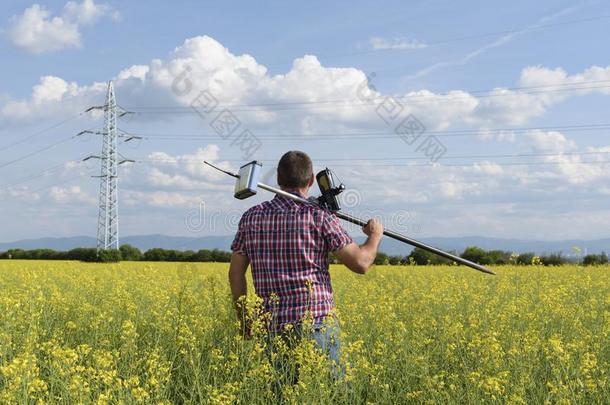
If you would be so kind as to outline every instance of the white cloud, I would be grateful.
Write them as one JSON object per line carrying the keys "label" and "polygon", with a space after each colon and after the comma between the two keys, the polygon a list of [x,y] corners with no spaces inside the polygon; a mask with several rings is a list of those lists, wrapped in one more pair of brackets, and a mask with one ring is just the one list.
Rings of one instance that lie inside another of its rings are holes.
{"label": "white cloud", "polygon": [[374,50],[399,49],[419,49],[426,48],[427,44],[418,40],[410,40],[406,38],[401,37],[389,38],[375,37],[371,37],[369,41],[370,44]]}
{"label": "white cloud", "polygon": [[472,169],[473,172],[478,173],[486,174],[494,176],[500,176],[505,172],[502,166],[494,162],[488,161],[483,161],[481,162],[477,162],[473,164]]}
{"label": "white cloud", "polygon": [[[272,108],[258,107],[255,113],[236,110],[236,114],[251,127],[273,125],[275,130],[301,133],[361,130],[365,128],[379,128],[383,123],[375,111],[375,105],[355,106],[353,101],[358,101],[359,90],[376,99],[383,95],[372,87],[366,88],[366,76],[362,71],[352,68],[331,68],[322,66],[316,57],[309,55],[295,60],[287,74],[270,76],[265,68],[249,55],[234,55],[214,39],[205,36],[188,39],[164,60],[157,59],[146,65],[136,65],[123,69],[114,77],[120,104],[129,106],[152,105],[188,106],[201,89],[209,89],[221,104],[307,103],[294,110],[278,112]],[[461,90],[440,94],[425,90],[408,93],[399,99],[404,106],[403,117],[412,112],[430,129],[446,129],[464,123],[482,127],[481,138],[508,141],[534,152],[566,152],[579,150],[574,142],[558,132],[531,131],[517,138],[513,132],[492,133],[483,129],[506,124],[523,123],[546,112],[549,108],[567,98],[595,92],[607,93],[607,89],[596,87],[572,92],[542,93],[525,94],[513,89],[495,89],[491,95],[502,94],[506,97],[479,97]],[[459,199],[497,191],[496,178],[513,178],[515,185],[532,184],[549,179],[566,184],[588,184],[600,175],[576,161],[580,156],[570,156],[556,165],[544,166],[534,174],[522,167],[507,168],[489,163],[480,163],[463,169],[463,177],[452,177],[458,169],[435,169],[435,179],[442,181],[426,193],[414,188],[411,194],[418,201],[435,201],[435,194],[443,199]],[[223,190],[224,176],[204,167],[203,160],[218,160],[219,150],[215,144],[189,154],[179,155],[157,152],[149,154],[145,176],[147,186],[167,190]],[[59,116],[61,111],[82,111],[86,106],[98,104],[103,100],[106,83],[96,83],[83,86],[57,77],[45,76],[33,89],[29,100],[11,100],[0,108],[0,115],[14,119],[30,117],[34,114]],[[560,69],[551,69],[537,66],[524,68],[518,82],[521,86],[572,85],[594,80],[610,80],[610,67],[593,67],[571,75]],[[471,174],[490,177],[479,188],[472,185]],[[327,106],[316,102],[325,100],[354,100]],[[224,167],[232,167],[227,161]]]}
{"label": "white cloud", "polygon": [[24,11],[22,15],[13,17],[7,32],[8,37],[13,45],[26,51],[33,53],[39,53],[55,51],[71,47],[76,48],[81,46],[81,36],[77,25],[60,17],[52,17],[50,12],[37,4],[35,4]]}
{"label": "white cloud", "polygon": [[578,147],[574,141],[567,138],[560,132],[554,131],[530,130],[525,135],[524,141],[531,149],[534,153],[558,153],[567,152],[575,150]]}
{"label": "white cloud", "polygon": [[159,208],[166,208],[189,207],[195,206],[200,203],[202,198],[179,192],[174,192],[160,191],[148,192],[127,190],[123,192],[123,199],[126,205],[131,206],[147,206]]}
{"label": "white cloud", "polygon": [[46,76],[41,78],[41,83],[33,87],[32,96],[32,101],[36,104],[40,104],[49,101],[60,101],[62,98],[68,91],[70,86],[73,90],[76,86],[75,84],[69,85],[67,82],[60,78],[52,76]]}
{"label": "white cloud", "polygon": [[464,91],[458,90],[448,92],[444,94],[435,93],[428,90],[421,90],[408,93],[403,98],[399,99],[408,112],[413,114],[425,123],[428,129],[439,130],[445,129],[459,122],[473,124],[477,124],[480,119],[478,116],[478,109],[480,102],[476,97]]}
{"label": "white cloud", "polygon": [[54,76],[45,76],[40,78],[40,83],[33,86],[30,100],[18,100],[10,99],[0,106],[0,115],[3,119],[0,126],[26,123],[34,117],[38,119],[64,117],[82,112],[89,106],[98,105],[103,102],[107,87],[107,83],[95,82],[88,86],[80,86],[75,82],[67,82],[61,78]]}
{"label": "white cloud", "polygon": [[[544,161],[556,163],[555,168],[559,176],[569,185],[589,185],[593,193],[599,192],[610,182],[610,174],[604,164],[601,163],[608,160],[608,156],[607,152],[610,151],[610,147],[590,147],[586,149],[588,153],[595,152],[599,152],[599,154],[576,155],[563,155],[546,157]],[[596,165],[595,162],[601,162]]]}
{"label": "white cloud", "polygon": [[[211,37],[195,37],[187,40],[166,57],[122,69],[114,78],[119,103],[127,107],[160,105],[187,107],[201,89],[209,89],[221,104],[277,104],[289,107],[284,112],[272,107],[235,108],[235,112],[248,128],[272,129],[279,135],[284,133],[300,134],[391,130],[375,112],[375,104],[367,104],[357,98],[362,93],[377,100],[384,95],[376,90],[373,83],[367,89],[365,73],[355,68],[335,68],[323,66],[315,56],[307,55],[297,59],[285,74],[272,75],[250,55],[235,55]],[[500,199],[516,204],[515,215],[534,219],[541,211],[526,214],[516,200],[539,202],[546,196],[550,202],[557,192],[595,196],[608,192],[610,176],[601,165],[587,165],[582,162],[607,160],[607,155],[569,155],[537,157],[542,164],[534,166],[503,166],[495,162],[479,162],[463,167],[449,164],[465,161],[444,161],[434,166],[368,167],[359,173],[347,175],[339,168],[339,177],[349,180],[349,188],[365,190],[372,207],[395,208],[413,207],[431,218],[444,218],[450,235],[462,221],[473,220],[482,229],[489,225],[496,229],[513,226],[499,219],[506,212],[490,208],[480,211],[469,206],[482,201],[504,207]],[[560,153],[582,151],[583,147],[559,132],[530,131],[523,136],[509,131],[498,133],[484,129],[528,122],[566,99],[593,93],[608,94],[608,89],[582,83],[591,81],[610,80],[610,67],[593,67],[570,74],[561,68],[525,67],[515,84],[526,87],[547,86],[543,88],[592,87],[568,92],[520,91],[508,88],[500,88],[483,97],[460,90],[439,94],[426,89],[399,95],[404,108],[402,116],[413,113],[431,130],[469,126],[481,128],[481,138],[508,141],[512,149]],[[133,176],[123,167],[121,174],[121,204],[127,207],[145,206],[168,210],[184,207],[195,207],[204,200],[208,209],[221,211],[230,205],[241,203],[230,198],[232,185],[226,176],[203,166],[203,160],[219,161],[219,146],[209,145],[188,153],[148,151],[143,165],[133,165]],[[31,96],[24,100],[0,98],[0,118],[4,125],[22,123],[51,116],[55,122],[70,114],[104,102],[106,83],[81,84],[53,76],[44,76],[32,89]],[[93,185],[88,198],[82,196],[83,190],[56,187],[48,196],[59,205],[64,201],[95,203]],[[26,200],[29,190],[16,189],[13,198]],[[401,143],[394,151],[397,155],[414,151]],[[236,171],[229,161],[223,161],[219,165]],[[352,100],[325,105],[324,100]],[[608,147],[583,150],[592,151],[610,151]],[[434,233],[444,232],[443,224],[439,224]],[[238,207],[242,209],[255,200],[249,200]],[[260,198],[270,197],[262,192]],[[189,73],[177,80],[183,72]]]}
{"label": "white cloud", "polygon": [[121,197],[125,205],[133,207],[142,205],[157,208],[164,208],[197,207],[203,200],[207,208],[219,212],[235,205],[238,201],[231,198],[233,190],[233,182],[227,179],[227,175],[219,172],[203,164],[204,160],[211,161],[218,166],[231,171],[238,171],[230,162],[218,160],[220,148],[216,145],[208,145],[189,154],[174,155],[164,152],[154,152],[149,154],[139,167],[133,167],[137,172],[135,181],[131,182],[131,176],[123,176]]}
{"label": "white cloud", "polygon": [[17,187],[12,187],[0,189],[0,199],[8,198],[7,197],[18,201],[24,203],[40,202],[41,198],[40,193],[32,190],[27,186],[19,186]]}
{"label": "white cloud", "polygon": [[61,16],[53,16],[51,12],[38,4],[33,5],[25,10],[23,14],[12,16],[6,33],[9,40],[16,47],[31,53],[37,54],[56,51],[68,48],[78,48],[82,46],[82,37],[80,29],[83,25],[91,25],[101,18],[107,16],[115,20],[118,19],[119,14],[108,5],[100,4],[95,4],[93,0],[83,0],[82,4],[70,0],[65,6]]}
{"label": "white cloud", "polygon": [[118,74],[116,78],[117,82],[122,83],[132,78],[137,80],[144,81],[149,70],[149,66],[143,65],[135,65],[123,70]]}
{"label": "white cloud", "polygon": [[484,127],[480,129],[478,135],[478,139],[488,141],[495,141],[513,143],[517,139],[515,132],[510,130],[492,131],[488,128]]}
{"label": "white cloud", "polygon": [[[278,112],[272,108],[258,107],[256,112],[235,111],[241,120],[251,129],[273,127],[277,132],[302,133],[358,132],[370,128],[387,128],[376,113],[374,104],[363,107],[348,103],[319,104],[315,102],[327,100],[356,100],[366,81],[366,75],[356,68],[326,68],[313,56],[298,57],[287,74],[270,76],[265,68],[248,55],[235,55],[211,37],[198,37],[187,40],[163,60],[157,59],[146,65],[136,65],[123,69],[114,77],[120,104],[128,106],[155,105],[188,106],[201,89],[210,89],[221,104],[261,104],[313,102],[295,110]],[[467,167],[409,168],[415,181],[404,190],[408,198],[403,199],[388,192],[388,184],[392,184],[385,170],[378,174],[389,181],[359,187],[380,196],[389,196],[386,200],[412,204],[467,200],[473,196],[493,196],[506,192],[507,184],[516,192],[533,188],[549,190],[575,186],[590,187],[595,194],[602,190],[601,183],[610,179],[601,172],[601,165],[584,165],[580,155],[568,155],[561,157],[546,156],[537,160],[551,164],[528,167],[520,166],[505,167],[489,162],[481,162]],[[491,94],[507,94],[507,97],[478,97],[467,92],[458,90],[442,94],[424,90],[408,93],[400,100],[404,107],[403,116],[413,112],[431,130],[444,129],[466,124],[483,128],[527,122],[563,100],[592,92],[608,92],[603,87],[570,92],[522,94],[516,90],[498,89]],[[223,175],[203,166],[203,160],[218,161],[219,146],[211,145],[188,154],[150,153],[140,173],[146,181],[127,183],[129,178],[123,177],[123,186],[160,190],[166,193],[181,192],[185,197],[169,194],[131,196],[134,205],[139,197],[148,199],[157,206],[189,204],[201,197],[190,194],[204,190],[206,201],[220,201],[230,193],[231,186]],[[32,117],[57,116],[83,111],[86,106],[99,104],[104,98],[106,83],[83,85],[46,75],[34,88],[29,100],[10,100],[0,107],[0,117],[22,122]],[[531,131],[518,137],[512,132],[494,133],[481,129],[481,138],[508,141],[529,152],[579,152],[578,144],[558,132]],[[522,71],[518,84],[522,86],[560,85],[596,80],[610,80],[610,67],[593,67],[571,75],[560,69],[529,67]],[[363,92],[376,99],[383,95],[372,86]],[[176,79],[183,72],[189,73],[178,84]],[[185,93],[175,92],[176,85],[180,89],[192,88]],[[229,162],[222,162],[222,166],[236,170]],[[403,178],[398,174],[395,184],[401,184]],[[436,184],[427,183],[433,177]],[[366,177],[377,178],[369,172]]]}
{"label": "white cloud", "polygon": [[148,172],[147,179],[150,185],[157,188],[167,188],[187,190],[202,189],[205,185],[203,182],[194,180],[184,175],[178,174],[171,174],[164,172],[158,168],[154,167]]}
{"label": "white cloud", "polygon": [[56,202],[62,204],[72,204],[74,203],[95,204],[97,200],[94,197],[82,190],[80,186],[70,186],[68,187],[52,187],[49,191],[49,196]]}
{"label": "white cloud", "polygon": [[523,68],[518,85],[524,89],[496,88],[480,100],[476,113],[481,121],[491,123],[502,123],[514,125],[523,124],[534,118],[542,115],[551,107],[573,97],[591,94],[610,94],[610,88],[607,84],[610,80],[610,66],[605,67],[593,66],[579,73],[571,75],[561,68],[552,69],[539,66]]}
{"label": "white cloud", "polygon": [[[148,65],[139,64],[123,69],[114,77],[116,90],[120,104],[130,107],[163,106],[189,106],[202,89],[209,91],[219,104],[258,105],[254,107],[238,107],[234,109],[240,120],[252,130],[265,129],[272,125],[277,132],[296,132],[305,135],[318,132],[345,131],[378,128],[384,124],[376,112],[377,103],[384,95],[376,90],[362,71],[354,68],[336,68],[323,66],[315,56],[308,55],[295,59],[290,70],[286,74],[269,75],[266,68],[249,55],[234,55],[224,46],[207,35],[188,39],[165,59],[154,59]],[[429,130],[445,129],[460,124],[488,127],[523,124],[543,114],[554,105],[569,98],[595,92],[608,93],[608,88],[597,86],[584,86],[589,88],[565,92],[530,92],[507,88],[498,88],[481,97],[461,90],[438,93],[423,89],[396,96],[402,106],[402,117],[411,113],[420,119]],[[104,98],[106,83],[83,85],[46,75],[33,89],[31,98],[27,100],[9,100],[0,105],[0,115],[5,123],[49,116],[57,117],[61,110],[72,114],[83,110],[90,105],[98,105]],[[518,83],[524,86],[554,85],[571,86],[594,80],[610,80],[610,67],[594,66],[570,76],[562,70],[539,67],[528,67],[523,70]],[[152,115],[145,115],[146,119],[161,119]],[[277,105],[285,105],[279,112]]]}
{"label": "white cloud", "polygon": [[[520,86],[527,87],[533,87],[533,92],[538,87],[543,87],[545,91],[552,91],[556,93],[581,94],[588,94],[592,92],[598,92],[602,94],[610,94],[610,88],[607,83],[610,82],[610,67],[593,66],[584,70],[583,72],[571,75],[561,68],[552,69],[541,66],[531,66],[523,69],[519,82]],[[552,96],[562,99],[566,95],[560,94],[558,97],[556,94]]]}
{"label": "white cloud", "polygon": [[[190,192],[195,191],[209,199],[223,199],[223,196],[231,195],[232,189],[232,183],[227,181],[227,176],[203,164],[204,160],[209,161],[227,170],[238,171],[228,162],[218,160],[220,148],[216,145],[209,145],[204,148],[198,148],[194,153],[173,156],[163,152],[156,152],[150,153],[145,161],[146,166],[141,174],[144,178],[147,186],[156,190],[177,190]],[[193,202],[190,198],[179,199],[185,202]]]}
{"label": "white cloud", "polygon": [[81,4],[75,1],[68,1],[64,7],[64,15],[66,19],[77,22],[78,24],[85,25],[89,25],[93,24],[103,17],[109,17],[115,21],[120,20],[120,13],[108,5],[106,4],[95,4],[93,0],[83,0]]}

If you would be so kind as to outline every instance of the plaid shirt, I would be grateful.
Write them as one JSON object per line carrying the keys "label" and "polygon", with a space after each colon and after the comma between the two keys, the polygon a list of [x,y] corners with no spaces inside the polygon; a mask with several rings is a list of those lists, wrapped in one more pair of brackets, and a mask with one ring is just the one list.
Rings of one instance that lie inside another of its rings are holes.
{"label": "plaid shirt", "polygon": [[334,308],[334,303],[328,263],[328,254],[342,248],[351,243],[352,239],[342,227],[337,217],[329,211],[313,205],[302,204],[278,195],[274,199],[253,207],[243,214],[239,224],[239,228],[231,247],[232,251],[247,256],[250,260],[255,291],[263,300],[265,310],[271,314],[270,329],[278,331],[288,324],[299,324],[308,311],[315,324],[321,323]]}

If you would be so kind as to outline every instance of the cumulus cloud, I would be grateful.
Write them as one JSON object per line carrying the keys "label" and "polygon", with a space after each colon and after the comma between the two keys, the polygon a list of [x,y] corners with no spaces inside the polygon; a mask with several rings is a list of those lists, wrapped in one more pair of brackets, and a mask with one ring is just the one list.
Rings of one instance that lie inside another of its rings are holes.
{"label": "cumulus cloud", "polygon": [[196,208],[203,202],[209,210],[224,211],[240,203],[231,197],[234,185],[232,181],[228,179],[226,175],[203,164],[204,160],[213,162],[221,168],[236,172],[238,168],[229,162],[219,159],[220,149],[217,145],[211,144],[197,149],[191,153],[174,155],[160,151],[149,153],[146,158],[141,160],[141,164],[134,167],[135,175],[123,175],[122,180],[123,190],[121,194],[124,204],[131,207],[144,206],[156,208]]}
{"label": "cumulus cloud", "polygon": [[516,125],[523,124],[534,118],[542,115],[551,107],[573,97],[591,94],[610,94],[610,89],[599,82],[610,82],[610,66],[606,67],[593,66],[579,73],[568,75],[562,68],[552,69],[538,66],[524,68],[519,79],[520,89],[496,88],[482,98],[477,107],[477,114],[482,122],[503,123]]}
{"label": "cumulus cloud", "polygon": [[75,1],[68,1],[64,7],[64,15],[67,20],[76,22],[81,25],[90,25],[95,23],[100,19],[104,17],[108,17],[115,21],[120,20],[120,13],[116,10],[106,4],[97,4],[92,0],[83,0],[81,4]]}
{"label": "cumulus cloud", "polygon": [[7,32],[8,37],[12,44],[19,48],[32,53],[39,53],[55,51],[70,47],[81,47],[81,35],[76,24],[70,22],[60,17],[52,17],[50,12],[37,4],[35,4],[24,11],[22,15],[13,17]]}
{"label": "cumulus cloud", "polygon": [[19,186],[17,187],[12,187],[8,188],[0,189],[0,199],[9,198],[24,203],[40,202],[41,198],[41,194],[39,192],[31,190],[31,188],[27,186]]}
{"label": "cumulus cloud", "polygon": [[602,163],[608,159],[610,148],[606,146],[598,147],[587,147],[579,146],[577,142],[558,131],[545,131],[538,129],[524,131],[517,137],[514,133],[509,140],[519,147],[526,158],[525,162],[533,163],[532,167],[518,166],[525,161],[516,158],[506,162],[516,165],[503,167],[491,162],[474,163],[473,167],[474,171],[483,171],[496,177],[508,177],[518,180],[519,186],[535,187],[539,190],[553,191],[566,190],[574,185],[587,186],[590,193],[597,194],[610,179],[610,175]]}
{"label": "cumulus cloud", "polygon": [[487,175],[498,176],[504,174],[504,168],[498,164],[494,162],[488,161],[477,162],[473,163],[472,167],[472,171],[476,173],[487,174]]}
{"label": "cumulus cloud", "polygon": [[[209,37],[204,36],[189,39],[173,51],[167,60],[156,59],[147,65],[136,65],[123,70],[115,77],[116,91],[122,105],[130,106],[166,105],[189,106],[200,91],[206,89],[221,104],[280,103],[312,103],[311,108],[302,108],[280,115],[272,108],[254,108],[247,112],[240,112],[240,117],[261,124],[286,124],[291,130],[304,128],[314,132],[324,125],[337,124],[337,119],[347,123],[372,121],[376,115],[373,108],[355,108],[357,86],[367,81],[363,71],[351,68],[326,68],[313,56],[306,56],[295,60],[291,70],[285,75],[268,76],[266,67],[259,64],[249,55],[234,55],[218,42]],[[38,117],[57,116],[57,107],[72,113],[82,110],[92,104],[99,104],[104,97],[105,84],[78,85],[56,77],[44,77],[34,89],[30,100],[9,100],[0,107],[0,113],[8,120],[24,120],[34,115]],[[318,107],[315,103],[331,99],[347,99],[344,104]],[[314,116],[317,125],[312,125]]]}
{"label": "cumulus cloud", "polygon": [[531,66],[523,69],[519,82],[520,86],[531,87],[534,89],[544,87],[546,92],[555,92],[573,94],[588,94],[594,91],[603,94],[610,94],[610,88],[607,84],[610,79],[610,67],[592,66],[577,74],[571,75],[562,68],[551,69],[543,66]]}
{"label": "cumulus cloud", "polygon": [[[115,86],[121,104],[128,106],[164,105],[188,107],[201,90],[208,90],[220,105],[260,105],[255,107],[236,107],[235,112],[251,126],[266,127],[271,124],[274,128],[304,134],[385,126],[378,114],[376,102],[383,99],[384,94],[376,90],[362,71],[354,68],[335,68],[323,66],[315,56],[309,55],[296,59],[288,73],[272,75],[250,55],[234,55],[224,46],[210,37],[203,36],[189,39],[172,51],[167,58],[125,68],[115,76]],[[559,89],[579,87],[570,91],[544,92],[529,92],[508,88],[497,88],[485,97],[458,90],[442,93],[420,90],[397,96],[403,110],[401,115],[414,114],[423,121],[428,129],[443,129],[465,124],[482,127],[481,138],[508,141],[531,152],[578,152],[577,144],[560,133],[551,131],[532,131],[518,137],[512,132],[486,132],[484,128],[526,122],[544,113],[554,105],[568,98],[596,92],[607,93],[609,89],[582,83],[610,79],[610,67],[592,67],[571,75],[562,69],[535,66],[523,69],[517,84],[523,87],[555,86]],[[82,111],[86,106],[100,104],[106,89],[106,83],[82,85],[52,76],[45,76],[32,90],[31,98],[24,100],[10,100],[0,107],[0,115],[14,120],[26,118],[34,114],[59,116],[61,111]],[[219,182],[222,175],[203,167],[202,160],[218,160],[219,147],[211,145],[188,154],[172,155],[162,152],[151,153],[147,158],[146,185],[155,188],[190,191],[223,187]],[[415,201],[434,201],[434,197],[449,200],[496,190],[495,178],[513,178],[516,184],[534,184],[539,178],[529,176],[523,168],[508,168],[482,162],[464,169],[464,177],[455,177],[456,169],[433,173],[440,182],[432,187],[436,196],[414,189],[410,194]],[[597,176],[596,172],[580,169],[579,156],[570,156],[538,173],[558,181],[575,182],[577,172]],[[490,182],[476,188],[470,184],[472,173],[489,177]],[[263,104],[289,107],[297,104],[298,108],[280,112]],[[326,106],[327,99],[336,101]]]}
{"label": "cumulus cloud", "polygon": [[603,163],[608,161],[608,154],[610,147],[590,147],[586,149],[586,154],[569,154],[543,157],[546,162],[553,163],[553,167],[557,176],[567,185],[586,185],[590,186],[590,191],[594,193],[598,193],[607,185],[610,180],[610,174]]}
{"label": "cumulus cloud", "polygon": [[107,83],[97,82],[87,86],[81,86],[74,82],[68,82],[61,78],[54,76],[42,76],[38,84],[33,86],[30,99],[22,100],[8,99],[4,104],[0,105],[0,115],[3,119],[0,126],[7,126],[13,124],[23,124],[29,122],[34,115],[37,119],[64,117],[68,115],[79,113],[91,105],[98,105],[103,102],[107,87]]}
{"label": "cumulus cloud", "polygon": [[82,26],[93,24],[103,17],[109,17],[115,20],[119,19],[119,13],[106,4],[97,4],[92,0],[83,0],[82,3],[71,1],[67,2],[61,15],[53,16],[51,12],[39,4],[35,4],[28,8],[20,15],[13,16],[6,31],[8,40],[15,46],[27,52],[37,54],[56,51],[68,48],[78,48],[82,46],[82,37],[81,30]]}
{"label": "cumulus cloud", "polygon": [[[385,124],[380,120],[378,107],[383,97],[394,97],[401,105],[401,116],[415,114],[429,130],[443,129],[464,124],[486,127],[523,124],[543,114],[554,105],[568,98],[596,92],[607,94],[609,89],[601,86],[578,85],[583,82],[610,80],[610,67],[594,66],[571,76],[561,69],[539,67],[527,67],[522,71],[518,84],[528,87],[552,85],[563,91],[530,91],[500,87],[481,96],[461,90],[438,93],[427,90],[412,91],[405,94],[385,95],[378,91],[362,71],[354,68],[336,68],[323,66],[315,56],[308,55],[295,59],[290,70],[285,74],[269,75],[266,68],[249,55],[235,55],[213,38],[202,36],[188,39],[165,58],[125,68],[114,77],[116,90],[121,104],[128,107],[167,106],[189,107],[203,89],[219,106],[240,105],[232,110],[253,129],[266,128],[272,123],[276,131],[296,132],[306,135],[310,133],[356,129],[377,128]],[[58,116],[61,112],[72,113],[83,111],[87,106],[99,104],[104,98],[106,83],[80,84],[52,76],[45,76],[33,88],[31,98],[23,100],[7,99],[0,106],[0,115],[6,125],[12,121],[23,121],[33,117]],[[149,114],[147,118],[160,118]]]}
{"label": "cumulus cloud", "polygon": [[179,155],[174,156],[164,152],[156,152],[150,153],[145,161],[148,168],[146,179],[150,185],[158,187],[172,187],[186,190],[207,188],[217,189],[217,183],[227,179],[225,175],[203,164],[204,161],[210,161],[228,170],[236,171],[229,162],[220,161],[218,160],[220,148],[214,144],[196,149],[194,153]]}
{"label": "cumulus cloud", "polygon": [[[495,202],[539,199],[542,193],[566,192],[571,196],[587,190],[589,196],[607,193],[610,176],[601,165],[587,165],[587,161],[601,162],[607,154],[577,155],[584,148],[558,131],[497,132],[484,129],[526,123],[543,114],[562,101],[592,93],[607,94],[608,88],[585,83],[610,80],[610,67],[593,66],[580,72],[569,73],[562,69],[533,66],[525,68],[515,80],[515,85],[534,89],[499,88],[483,95],[457,90],[441,93],[423,90],[394,95],[381,93],[362,71],[354,68],[335,68],[322,65],[314,55],[308,55],[295,59],[290,69],[283,74],[272,75],[250,55],[236,55],[214,39],[204,36],[188,39],[162,59],[127,67],[116,74],[114,80],[119,103],[127,107],[163,106],[187,108],[202,89],[209,91],[221,107],[229,105],[249,129],[272,128],[279,137],[284,132],[306,136],[312,133],[363,132],[371,128],[389,132],[393,129],[380,119],[377,102],[392,96],[401,103],[401,117],[414,113],[430,131],[469,126],[481,129],[480,139],[511,141],[511,148],[528,153],[568,153],[560,156],[542,156],[535,159],[539,166],[503,166],[501,161],[485,161],[453,167],[450,159],[433,166],[369,167],[359,172],[340,170],[339,177],[349,179],[349,186],[370,195],[370,206],[397,209],[413,206],[432,218],[437,211],[453,209],[443,218],[458,217],[478,221],[480,226],[500,226],[500,221],[482,222],[480,211],[461,207],[477,201]],[[161,147],[148,150],[142,163],[121,172],[121,204],[127,207],[143,206],[168,210],[185,207],[195,207],[203,200],[210,209],[237,203],[229,198],[232,186],[225,176],[201,165],[203,160],[219,161],[220,149],[215,144],[186,153],[161,151]],[[36,118],[52,117],[55,122],[65,116],[103,102],[107,83],[79,83],[53,76],[44,76],[32,89],[30,96],[22,100],[0,98],[0,117],[3,125],[22,124]],[[83,191],[68,187],[55,189],[47,195],[58,204],[78,203]],[[13,199],[28,195],[28,189],[15,189]],[[515,206],[506,205],[503,212],[487,211],[490,215],[503,215]],[[160,118],[152,114],[139,117],[171,120],[171,113]],[[229,161],[220,161],[220,166],[237,170]],[[600,147],[584,151],[597,152],[610,151]],[[522,215],[524,210],[515,209],[515,215]],[[539,213],[528,213],[530,219]],[[441,223],[436,232],[444,230]]]}
{"label": "cumulus cloud", "polygon": [[80,186],[71,186],[67,187],[52,187],[49,191],[49,196],[56,202],[62,204],[71,204],[78,203],[91,204],[95,204],[97,200],[93,196],[82,190]]}
{"label": "cumulus cloud", "polygon": [[126,205],[131,207],[138,206],[146,206],[158,208],[170,208],[191,207],[198,204],[201,201],[201,197],[194,196],[179,192],[158,191],[150,192],[127,190],[123,193],[123,200]]}
{"label": "cumulus cloud", "polygon": [[533,152],[548,153],[558,153],[572,151],[576,149],[576,143],[568,138],[560,132],[554,131],[530,130],[525,135],[524,142],[530,147]]}
{"label": "cumulus cloud", "polygon": [[401,49],[419,49],[426,48],[427,44],[418,40],[412,40],[402,37],[389,38],[375,37],[371,37],[369,42],[373,50]]}
{"label": "cumulus cloud", "polygon": [[517,138],[515,131],[507,130],[493,131],[486,127],[482,127],[479,131],[478,135],[478,139],[488,141],[495,141],[513,143]]}

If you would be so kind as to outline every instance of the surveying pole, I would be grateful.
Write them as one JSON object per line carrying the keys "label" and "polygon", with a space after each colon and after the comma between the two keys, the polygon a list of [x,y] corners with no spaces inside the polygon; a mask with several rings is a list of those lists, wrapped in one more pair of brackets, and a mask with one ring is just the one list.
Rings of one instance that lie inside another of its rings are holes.
{"label": "surveying pole", "polygon": [[[241,167],[239,174],[234,173],[220,168],[206,161],[203,162],[215,169],[220,171],[237,179],[235,191],[235,197],[239,199],[244,199],[256,194],[256,189],[259,188],[285,197],[297,202],[305,204],[312,204],[326,208],[333,207],[332,212],[339,218],[351,223],[362,226],[366,225],[368,221],[363,220],[351,215],[340,211],[335,197],[343,190],[343,185],[335,187],[329,170],[327,169],[321,172],[316,176],[322,192],[322,196],[316,199],[306,199],[283,190],[258,182],[258,176],[260,172],[260,164],[255,161]],[[384,229],[384,235],[396,240],[422,249],[460,264],[464,265],[486,274],[495,275],[496,273],[479,264],[450,253],[428,245],[416,240],[396,232]],[[335,199],[334,203],[330,202]]]}

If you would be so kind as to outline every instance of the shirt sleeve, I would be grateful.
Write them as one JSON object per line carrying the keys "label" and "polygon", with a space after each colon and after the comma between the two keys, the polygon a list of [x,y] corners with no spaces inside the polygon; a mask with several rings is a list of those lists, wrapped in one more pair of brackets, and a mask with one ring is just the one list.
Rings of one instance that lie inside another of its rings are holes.
{"label": "shirt sleeve", "polygon": [[247,256],[246,249],[246,234],[245,227],[244,222],[245,224],[244,216],[242,216],[239,223],[238,230],[233,241],[231,245],[231,250],[236,253]]}
{"label": "shirt sleeve", "polygon": [[338,218],[334,215],[330,213],[327,213],[324,220],[322,232],[329,251],[334,252],[350,244],[354,241],[341,225]]}

